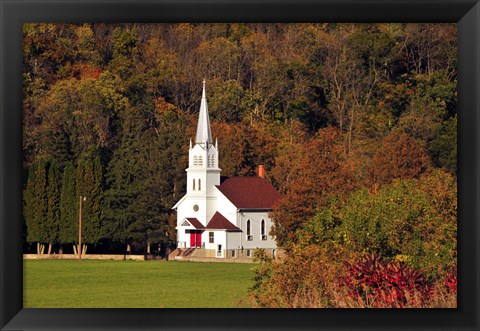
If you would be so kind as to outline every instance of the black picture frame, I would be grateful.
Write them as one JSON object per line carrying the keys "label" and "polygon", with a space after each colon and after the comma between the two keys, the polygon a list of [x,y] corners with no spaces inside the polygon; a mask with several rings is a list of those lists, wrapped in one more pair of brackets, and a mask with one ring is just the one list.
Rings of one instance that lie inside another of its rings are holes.
{"label": "black picture frame", "polygon": [[[479,330],[479,248],[480,162],[479,158],[480,80],[480,5],[478,0],[389,0],[383,1],[325,0],[261,0],[257,1],[223,0],[162,0],[154,1],[28,0],[24,1],[0,0],[1,47],[0,62],[0,126],[0,264],[1,268],[0,289],[0,326],[2,330],[57,329],[155,329],[164,330],[177,329],[236,330],[325,329],[352,330],[362,329],[429,330]],[[116,23],[137,22],[456,22],[458,27],[458,108],[459,129],[458,134],[458,230],[459,272],[458,309],[299,309],[295,310],[271,309],[22,309],[22,298],[22,162],[22,24],[27,22],[53,22],[72,23],[95,22]]]}

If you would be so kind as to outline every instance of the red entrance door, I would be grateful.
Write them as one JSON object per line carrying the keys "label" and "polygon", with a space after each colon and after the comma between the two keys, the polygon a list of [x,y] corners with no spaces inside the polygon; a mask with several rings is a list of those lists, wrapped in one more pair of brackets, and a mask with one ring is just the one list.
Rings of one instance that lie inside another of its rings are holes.
{"label": "red entrance door", "polygon": [[201,245],[201,232],[197,230],[192,230],[190,233],[190,246],[193,247],[200,247]]}

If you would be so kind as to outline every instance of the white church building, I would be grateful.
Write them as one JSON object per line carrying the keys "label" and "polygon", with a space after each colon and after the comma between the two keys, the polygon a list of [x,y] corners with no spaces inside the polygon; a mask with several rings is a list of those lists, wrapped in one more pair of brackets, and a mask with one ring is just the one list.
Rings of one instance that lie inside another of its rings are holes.
{"label": "white church building", "polygon": [[276,254],[276,245],[275,238],[270,235],[272,222],[268,214],[277,200],[281,198],[280,194],[265,178],[265,169],[260,165],[258,176],[250,177],[230,177],[221,181],[220,173],[218,141],[213,143],[209,119],[205,88],[205,81],[203,81],[203,89],[196,135],[195,144],[190,141],[189,156],[189,164],[187,170],[187,186],[186,193],[172,208],[177,211],[177,252],[189,252],[191,256],[211,258],[246,258],[253,257],[253,251],[259,247],[274,255]]}

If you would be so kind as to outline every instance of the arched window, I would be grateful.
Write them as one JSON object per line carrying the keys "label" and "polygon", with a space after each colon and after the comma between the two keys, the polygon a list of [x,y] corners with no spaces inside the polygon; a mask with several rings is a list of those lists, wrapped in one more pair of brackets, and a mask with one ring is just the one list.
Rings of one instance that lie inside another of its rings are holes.
{"label": "arched window", "polygon": [[262,240],[266,240],[267,238],[265,231],[265,220],[262,219],[261,224],[261,236]]}
{"label": "arched window", "polygon": [[195,179],[193,179],[193,190],[195,190]]}
{"label": "arched window", "polygon": [[198,190],[201,190],[201,179],[198,179]]}
{"label": "arched window", "polygon": [[251,224],[250,220],[247,220],[246,227],[247,240],[250,241],[254,238],[253,237],[251,234]]}

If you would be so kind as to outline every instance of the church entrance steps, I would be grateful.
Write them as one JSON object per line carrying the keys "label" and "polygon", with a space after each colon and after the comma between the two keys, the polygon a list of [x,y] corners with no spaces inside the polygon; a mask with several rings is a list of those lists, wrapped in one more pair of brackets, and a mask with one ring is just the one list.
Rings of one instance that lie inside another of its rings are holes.
{"label": "church entrance steps", "polygon": [[181,255],[184,257],[190,256],[190,255],[194,254],[194,253],[196,249],[197,248],[191,247],[189,248],[184,251],[183,251]]}
{"label": "church entrance steps", "polygon": [[168,255],[168,259],[171,260],[175,259],[176,260],[182,259],[185,257],[195,256],[197,248],[193,247],[189,247],[191,248],[178,248],[176,249]]}
{"label": "church entrance steps", "polygon": [[177,260],[178,258],[182,258],[181,253],[182,255],[182,248],[178,248],[169,254],[167,259],[170,260]]}

